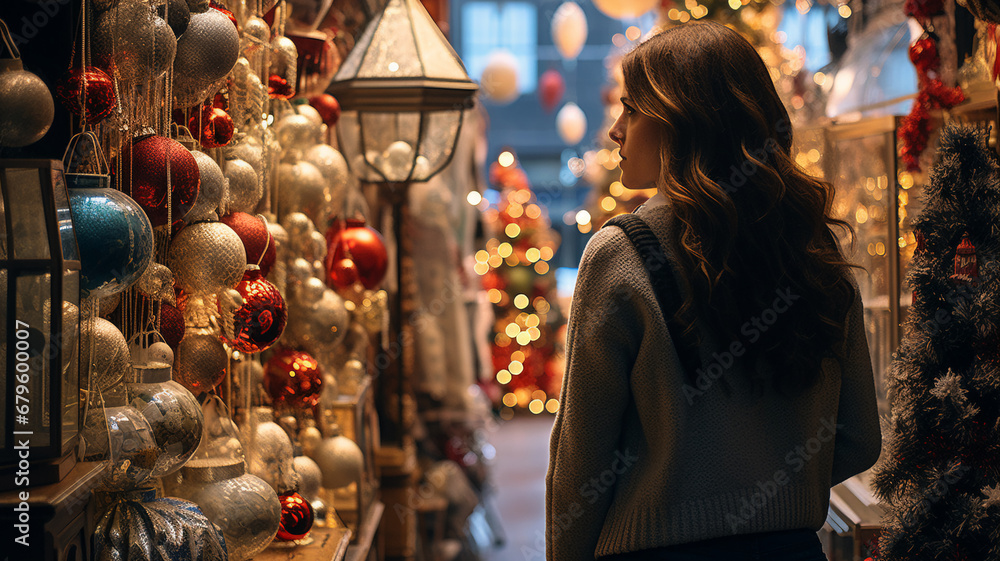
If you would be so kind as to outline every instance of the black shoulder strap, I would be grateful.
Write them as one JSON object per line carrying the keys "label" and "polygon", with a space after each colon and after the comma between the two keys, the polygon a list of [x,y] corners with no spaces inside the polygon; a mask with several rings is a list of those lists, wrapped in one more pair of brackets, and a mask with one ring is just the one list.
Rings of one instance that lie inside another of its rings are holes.
{"label": "black shoulder strap", "polygon": [[657,237],[643,219],[633,212],[612,217],[601,227],[616,226],[623,230],[638,253],[646,269],[682,365],[692,375],[700,366],[700,359],[697,350],[683,334],[685,329],[676,319],[676,312],[681,308],[681,295],[666,255]]}

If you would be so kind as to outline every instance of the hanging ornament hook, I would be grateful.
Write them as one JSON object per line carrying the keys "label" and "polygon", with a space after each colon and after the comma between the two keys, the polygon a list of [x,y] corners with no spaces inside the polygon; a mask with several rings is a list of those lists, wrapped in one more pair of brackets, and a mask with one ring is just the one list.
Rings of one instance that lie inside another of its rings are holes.
{"label": "hanging ornament hook", "polygon": [[16,60],[20,60],[21,56],[19,51],[6,23],[0,18],[0,36],[2,36],[4,45],[11,56],[10,58]]}

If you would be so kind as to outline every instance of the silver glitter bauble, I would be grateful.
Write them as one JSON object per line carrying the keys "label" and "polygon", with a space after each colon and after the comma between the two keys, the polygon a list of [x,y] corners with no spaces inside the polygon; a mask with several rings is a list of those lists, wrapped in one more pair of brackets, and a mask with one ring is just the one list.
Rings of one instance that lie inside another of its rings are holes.
{"label": "silver glitter bauble", "polygon": [[217,212],[227,188],[227,181],[220,167],[212,157],[200,151],[191,151],[198,165],[201,183],[199,193],[194,205],[185,216],[185,222],[192,223],[204,220],[218,219]]}
{"label": "silver glitter bauble", "polygon": [[175,109],[189,108],[199,104],[206,99],[213,98],[218,91],[226,84],[227,79],[223,78],[207,84],[195,78],[184,75],[175,75],[172,89],[174,105]]}
{"label": "silver glitter bauble", "polygon": [[308,239],[313,231],[317,231],[311,219],[303,213],[293,211],[284,215],[280,222],[287,234],[287,240],[291,247],[296,245],[296,241],[301,240]]}
{"label": "silver glitter bauble", "polygon": [[323,487],[330,489],[342,488],[361,480],[364,466],[364,458],[361,449],[350,439],[341,435],[337,435],[324,440],[314,452],[312,458],[321,469]]}
{"label": "silver glitter bauble", "polygon": [[269,45],[271,32],[270,26],[262,19],[255,16],[250,16],[243,26],[244,52],[251,53],[260,52],[265,47]]}
{"label": "silver glitter bauble", "polygon": [[253,213],[263,194],[263,189],[256,171],[249,163],[240,159],[226,160],[225,171],[225,176],[228,181],[228,189],[223,204],[226,214],[236,212]]}
{"label": "silver glitter bauble", "polygon": [[237,61],[230,75],[229,84],[229,99],[230,115],[237,126],[241,127],[251,123],[258,123],[262,120],[266,105],[269,99],[266,88],[262,83],[259,77],[252,70],[250,61],[241,56]]}
{"label": "silver glitter bauble", "polygon": [[306,161],[300,161],[294,164],[281,164],[278,171],[279,200],[278,202],[279,216],[289,212],[301,212],[307,215],[314,224],[326,219],[331,210],[332,198],[332,192],[328,184],[317,167]]}
{"label": "silver glitter bauble", "polygon": [[228,355],[223,344],[217,335],[198,330],[189,330],[179,344],[175,356],[173,378],[193,393],[199,393],[206,392],[217,386],[225,377]]}
{"label": "silver glitter bauble", "polygon": [[109,461],[109,467],[101,484],[101,488],[122,491],[136,489],[151,479],[157,460],[161,453],[157,445],[149,422],[139,411],[129,405],[92,409],[84,421],[84,427],[81,432],[85,461]]}
{"label": "silver glitter bauble", "polygon": [[263,148],[260,143],[255,137],[248,136],[236,143],[231,143],[225,149],[225,155],[227,159],[240,159],[250,164],[253,169],[259,173],[263,172]]}
{"label": "silver glitter bauble", "polygon": [[313,124],[316,128],[317,132],[321,133],[322,131],[323,119],[318,110],[311,105],[307,104],[298,105],[295,110],[297,114],[307,117]]}
{"label": "silver glitter bauble", "polygon": [[20,59],[0,59],[0,146],[9,147],[19,147],[31,144],[39,140],[48,132],[54,117],[54,104],[52,96],[47,86],[37,75],[24,70]]}
{"label": "silver glitter bauble", "polygon": [[203,433],[203,415],[201,407],[194,395],[176,382],[169,380],[158,382],[129,384],[127,389],[130,404],[144,415],[149,422],[157,445],[162,452],[157,460],[153,473],[153,477],[161,477],[180,469],[188,460],[199,446]]}
{"label": "silver glitter bauble", "polygon": [[266,547],[277,533],[281,519],[281,506],[276,493],[266,482],[251,474],[244,474],[240,476],[208,484],[199,489],[190,500],[199,506],[208,519],[217,525],[224,535],[230,561],[247,561]]}
{"label": "silver glitter bauble", "polygon": [[88,318],[81,323],[80,368],[81,379],[85,378],[89,368],[90,389],[93,392],[103,392],[125,380],[130,371],[130,354],[127,342],[121,331],[111,322],[102,318]]}
{"label": "silver glitter bauble", "polygon": [[302,348],[316,354],[332,351],[347,332],[349,317],[342,298],[332,290],[327,289],[320,300],[305,305],[300,301],[293,301],[289,306],[289,321],[283,334],[285,340],[289,346]]}
{"label": "silver glitter bauble", "polygon": [[[288,264],[286,273],[287,283],[291,286],[301,283],[314,276],[314,268],[310,262],[302,258],[297,258]],[[291,315],[291,310],[288,311]]]}
{"label": "silver glitter bauble", "polygon": [[315,231],[310,234],[310,240],[311,242],[306,252],[309,258],[311,258],[314,262],[325,263],[327,252],[327,241],[324,235],[317,231]]}
{"label": "silver glitter bauble", "polygon": [[175,77],[179,75],[206,85],[226,77],[233,68],[239,56],[239,35],[235,26],[227,16],[216,10],[211,10],[201,13],[193,13],[186,31],[177,43],[177,52],[173,65]]}
{"label": "silver glitter bauble", "polygon": [[300,302],[306,306],[319,301],[323,296],[327,288],[324,282],[320,279],[316,277],[311,277],[303,282],[297,291],[297,297]]}
{"label": "silver glitter bauble", "polygon": [[328,144],[317,144],[307,150],[304,157],[309,162],[316,166],[330,184],[335,192],[342,192],[347,188],[351,180],[351,175],[346,160],[340,152]]}
{"label": "silver glitter bauble", "polygon": [[136,283],[136,288],[144,295],[153,300],[175,300],[174,283],[174,275],[168,267],[160,263],[152,262],[146,269]]}
{"label": "silver glitter bauble", "polygon": [[148,3],[138,0],[120,0],[117,6],[98,15],[92,37],[92,52],[97,65],[116,74],[126,84],[144,84],[161,76],[173,64],[177,47],[177,39],[167,23],[156,15]]}
{"label": "silver glitter bauble", "polygon": [[217,293],[224,289],[233,287],[241,279],[246,266],[246,255],[241,238],[229,227],[219,222],[207,222],[188,225],[179,231],[170,245],[167,262],[169,267],[175,274],[177,285],[190,294]]}
{"label": "silver glitter bauble", "polygon": [[322,473],[317,463],[307,456],[296,456],[293,462],[294,468],[299,477],[299,483],[298,492],[307,500],[311,502],[318,499],[322,482]]}
{"label": "silver glitter bauble", "polygon": [[290,113],[283,117],[274,125],[280,143],[285,150],[295,150],[302,152],[308,149],[319,141],[320,127],[305,115]]}
{"label": "silver glitter bauble", "polygon": [[292,444],[285,430],[271,420],[258,423],[254,436],[247,454],[249,460],[248,471],[264,480],[279,494],[295,490],[298,486],[299,480],[293,465],[294,452]]}

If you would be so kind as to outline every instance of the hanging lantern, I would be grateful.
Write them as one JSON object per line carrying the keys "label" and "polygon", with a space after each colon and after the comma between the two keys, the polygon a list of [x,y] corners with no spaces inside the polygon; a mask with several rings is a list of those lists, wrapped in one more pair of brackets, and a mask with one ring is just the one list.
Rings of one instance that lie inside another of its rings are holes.
{"label": "hanging lantern", "polygon": [[574,2],[564,2],[557,9],[552,19],[551,32],[554,45],[564,59],[575,59],[580,53],[585,45],[588,34],[588,26],[585,14],[578,4]]}
{"label": "hanging lantern", "polygon": [[[0,422],[0,473],[0,490],[13,489],[23,441],[30,445],[31,485],[59,482],[76,463],[75,449],[79,430],[79,381],[80,261],[61,162],[54,160],[0,160],[0,303],[0,366],[7,375],[1,377],[8,408]],[[19,408],[12,396],[31,395],[30,407]],[[15,435],[15,431],[25,431],[27,435]]]}
{"label": "hanging lantern", "polygon": [[0,19],[0,33],[9,58],[0,58],[0,146],[11,147],[19,147],[31,144],[39,140],[47,133],[54,119],[54,102],[47,86],[37,75],[24,70],[19,52],[5,23]]}
{"label": "hanging lantern", "polygon": [[950,277],[953,282],[960,283],[967,283],[973,285],[977,285],[979,276],[976,249],[969,239],[969,234],[966,232],[957,248],[954,260],[954,274]]}
{"label": "hanging lantern", "polygon": [[587,122],[586,115],[578,105],[570,101],[562,107],[559,111],[556,118],[556,123],[558,132],[563,141],[568,145],[576,145],[580,143],[586,135],[587,127]]}

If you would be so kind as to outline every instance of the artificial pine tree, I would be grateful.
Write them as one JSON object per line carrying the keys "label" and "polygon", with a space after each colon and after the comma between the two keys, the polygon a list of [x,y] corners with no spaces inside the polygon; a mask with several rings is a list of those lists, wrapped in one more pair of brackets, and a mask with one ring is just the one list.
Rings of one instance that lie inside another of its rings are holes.
{"label": "artificial pine tree", "polygon": [[924,194],[926,206],[914,224],[919,241],[907,280],[914,289],[913,303],[905,325],[905,335],[887,376],[892,412],[879,465],[875,468],[873,487],[887,509],[876,558],[883,561],[1000,560],[1000,326],[1000,169],[996,155],[988,146],[988,130],[950,124],[941,135],[939,158]]}

